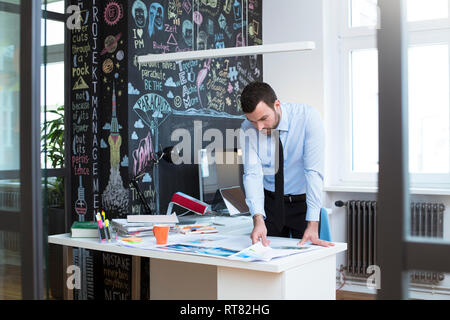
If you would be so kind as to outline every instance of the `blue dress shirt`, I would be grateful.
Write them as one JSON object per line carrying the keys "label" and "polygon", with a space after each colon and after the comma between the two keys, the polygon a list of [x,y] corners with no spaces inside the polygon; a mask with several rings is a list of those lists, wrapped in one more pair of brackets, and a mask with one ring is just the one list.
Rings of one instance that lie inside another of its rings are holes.
{"label": "blue dress shirt", "polygon": [[244,173],[243,180],[246,196],[246,202],[252,215],[261,214],[266,217],[264,207],[264,189],[274,192],[275,184],[276,161],[274,156],[278,139],[278,132],[284,149],[284,189],[285,195],[293,195],[306,194],[307,212],[306,221],[319,221],[322,204],[325,138],[324,128],[320,113],[314,108],[305,104],[281,103],[282,116],[278,126],[270,135],[261,134],[247,119],[242,123],[240,133],[240,144],[243,154]]}

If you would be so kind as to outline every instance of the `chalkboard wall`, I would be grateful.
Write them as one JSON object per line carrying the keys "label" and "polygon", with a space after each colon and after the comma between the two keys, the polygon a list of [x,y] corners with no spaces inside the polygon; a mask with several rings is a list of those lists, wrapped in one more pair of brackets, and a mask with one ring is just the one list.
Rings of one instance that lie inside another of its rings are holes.
{"label": "chalkboard wall", "polygon": [[[246,84],[262,78],[262,58],[257,56],[238,58],[233,57],[217,59],[179,61],[154,64],[137,64],[137,56],[151,54],[220,48],[257,44],[261,43],[261,7],[260,2],[227,0],[223,1],[204,0],[200,1],[151,1],[137,0],[130,3],[129,18],[130,39],[128,44],[129,62],[128,100],[129,112],[129,175],[133,176],[146,166],[151,159],[150,151],[176,145],[186,139],[190,142],[190,155],[184,165],[178,166],[161,163],[143,179],[142,188],[146,193],[152,210],[164,214],[173,192],[181,191],[198,198],[199,192],[196,156],[199,148],[206,147],[211,143],[203,135],[210,129],[216,129],[225,135],[225,130],[239,127],[243,119],[239,99],[241,91]],[[138,214],[142,212],[141,207],[133,196],[131,212]],[[224,139],[222,148],[226,148]],[[195,135],[194,128],[199,128]]]}
{"label": "chalkboard wall", "polygon": [[[227,149],[236,147],[236,140],[228,141],[225,134],[239,127],[243,120],[239,99],[241,90],[250,82],[262,79],[262,56],[255,56],[185,61],[138,65],[137,57],[142,55],[262,44],[262,1],[250,0],[129,0],[72,0],[71,4],[79,6],[81,10],[81,28],[71,31],[71,96],[71,138],[67,145],[71,150],[72,194],[72,220],[93,220],[96,211],[105,210],[109,218],[124,218],[129,214],[144,213],[135,191],[129,187],[130,179],[143,170],[148,170],[139,185],[154,213],[165,214],[170,199],[174,192],[182,191],[195,197],[199,197],[197,158],[198,149],[212,146]],[[186,146],[182,153],[185,163],[178,165],[161,162],[153,168],[149,168],[154,152],[173,145]],[[110,287],[113,281],[96,281],[95,297],[129,299],[129,291],[111,292]],[[114,274],[104,261],[119,260],[109,256],[95,257],[95,276],[103,279]]]}

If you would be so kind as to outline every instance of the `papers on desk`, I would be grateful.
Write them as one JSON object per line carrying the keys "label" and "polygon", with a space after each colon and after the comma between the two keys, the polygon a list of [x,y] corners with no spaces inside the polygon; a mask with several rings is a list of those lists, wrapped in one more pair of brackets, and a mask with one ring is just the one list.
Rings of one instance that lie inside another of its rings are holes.
{"label": "papers on desk", "polygon": [[304,252],[311,251],[318,248],[315,246],[308,245],[298,246],[283,246],[279,248],[275,248],[268,246],[267,247],[263,246],[261,242],[259,242],[229,257],[231,259],[245,261],[269,261],[273,259],[287,256]]}
{"label": "papers on desk", "polygon": [[205,235],[175,235],[169,236],[169,242],[165,245],[157,246],[154,238],[148,238],[140,243],[127,243],[119,240],[120,245],[129,247],[152,250],[189,254],[245,261],[269,261],[273,259],[301,253],[319,249],[319,247],[311,245],[297,246],[298,239],[276,239],[274,247],[265,247],[259,242],[252,246],[249,236],[229,236],[211,235],[207,234]]}

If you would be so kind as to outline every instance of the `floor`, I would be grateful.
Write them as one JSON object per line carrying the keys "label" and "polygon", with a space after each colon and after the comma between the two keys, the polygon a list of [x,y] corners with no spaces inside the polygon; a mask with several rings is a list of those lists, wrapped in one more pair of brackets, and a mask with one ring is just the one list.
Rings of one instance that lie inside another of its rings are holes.
{"label": "floor", "polygon": [[20,255],[17,251],[13,250],[4,249],[0,249],[0,300],[14,300],[21,299],[21,278],[20,259]]}
{"label": "floor", "polygon": [[337,291],[336,294],[336,300],[376,300],[376,295],[369,294],[359,293],[344,291]]}

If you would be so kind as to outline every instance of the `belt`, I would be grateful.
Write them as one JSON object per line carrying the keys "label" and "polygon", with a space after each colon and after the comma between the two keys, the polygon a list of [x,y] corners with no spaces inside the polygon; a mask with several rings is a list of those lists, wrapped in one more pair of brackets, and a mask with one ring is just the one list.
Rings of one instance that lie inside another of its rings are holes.
{"label": "belt", "polygon": [[[306,202],[306,194],[302,194],[300,195],[284,195],[284,201],[287,203]],[[272,199],[275,199],[275,192],[267,191],[269,190],[264,189],[265,195],[266,195]]]}

